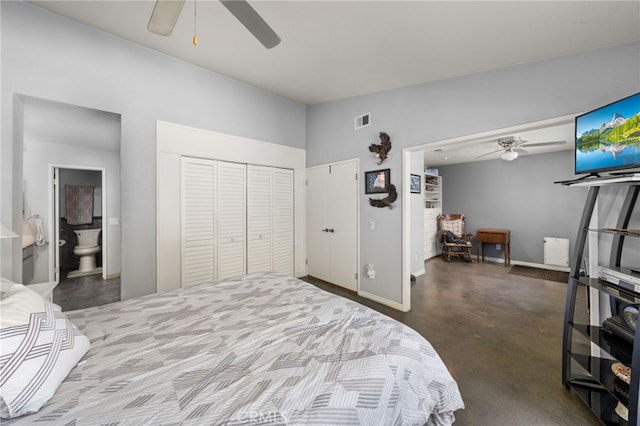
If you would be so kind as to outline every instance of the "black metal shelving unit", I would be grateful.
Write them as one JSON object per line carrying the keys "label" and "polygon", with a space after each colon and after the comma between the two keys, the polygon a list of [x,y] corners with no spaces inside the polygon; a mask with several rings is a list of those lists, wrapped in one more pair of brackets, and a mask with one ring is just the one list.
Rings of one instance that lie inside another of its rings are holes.
{"label": "black metal shelving unit", "polygon": [[[628,177],[615,177],[588,182],[577,182],[569,186],[588,186],[587,198],[579,225],[576,246],[573,254],[566,298],[563,334],[562,381],[567,388],[573,390],[604,424],[611,425],[626,424],[615,411],[621,402],[628,410],[628,424],[634,426],[638,425],[638,389],[640,382],[640,374],[632,374],[631,385],[626,385],[611,372],[611,365],[618,361],[631,367],[632,372],[640,372],[640,331],[636,332],[632,343],[611,334],[599,325],[589,324],[588,311],[590,307],[590,289],[596,290],[598,295],[606,295],[609,301],[615,300],[633,304],[640,304],[640,293],[619,287],[594,277],[580,276],[584,249],[591,233],[598,234],[602,233],[613,234],[609,264],[611,268],[619,267],[624,247],[625,239],[640,237],[637,232],[628,232],[628,225],[640,192],[640,176],[633,175]],[[616,228],[590,229],[589,227],[601,186],[622,185],[627,186],[625,199],[619,211]]]}

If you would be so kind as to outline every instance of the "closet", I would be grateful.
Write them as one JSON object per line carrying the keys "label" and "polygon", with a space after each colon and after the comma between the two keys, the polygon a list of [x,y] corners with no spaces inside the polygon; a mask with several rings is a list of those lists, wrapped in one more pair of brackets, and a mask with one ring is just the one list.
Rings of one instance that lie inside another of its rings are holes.
{"label": "closet", "polygon": [[259,271],[272,271],[293,273],[293,171],[289,170],[204,159],[181,157],[181,212],[182,286],[186,287]]}
{"label": "closet", "polygon": [[247,273],[263,271],[274,271],[286,273],[293,275],[293,213],[293,170],[261,166],[247,165],[247,215],[247,251],[248,255],[247,266]]}
{"label": "closet", "polygon": [[357,180],[358,166],[355,160],[307,169],[307,227],[308,249],[308,275],[315,277],[354,291],[358,291],[358,197]]}

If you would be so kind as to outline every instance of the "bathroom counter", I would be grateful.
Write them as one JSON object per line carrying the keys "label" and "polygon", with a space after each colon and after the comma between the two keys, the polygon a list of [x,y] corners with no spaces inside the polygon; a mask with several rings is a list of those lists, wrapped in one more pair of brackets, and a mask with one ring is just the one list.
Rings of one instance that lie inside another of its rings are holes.
{"label": "bathroom counter", "polygon": [[24,249],[34,245],[35,244],[35,240],[32,234],[23,234],[22,237],[22,249]]}

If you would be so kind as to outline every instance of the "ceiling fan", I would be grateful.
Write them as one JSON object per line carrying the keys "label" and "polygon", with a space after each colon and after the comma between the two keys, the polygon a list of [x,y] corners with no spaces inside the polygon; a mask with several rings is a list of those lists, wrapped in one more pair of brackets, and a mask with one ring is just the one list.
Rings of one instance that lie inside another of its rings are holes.
{"label": "ceiling fan", "polygon": [[525,140],[511,136],[500,138],[497,142],[500,148],[482,155],[475,157],[476,159],[488,156],[497,152],[504,151],[500,157],[502,160],[511,161],[517,158],[520,153],[526,153],[528,152],[522,148],[531,147],[537,147],[566,144],[566,141],[554,141],[535,143],[529,143]]}
{"label": "ceiling fan", "polygon": [[[271,49],[280,43],[281,39],[247,1],[243,0],[218,0],[241,22],[267,49]],[[171,34],[176,24],[184,4],[185,0],[156,0],[154,8],[147,27],[149,31],[160,35],[167,36]]]}

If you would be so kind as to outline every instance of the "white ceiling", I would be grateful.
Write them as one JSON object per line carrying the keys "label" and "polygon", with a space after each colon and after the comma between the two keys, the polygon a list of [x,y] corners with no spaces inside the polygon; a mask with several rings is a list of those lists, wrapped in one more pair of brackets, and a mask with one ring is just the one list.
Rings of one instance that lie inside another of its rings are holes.
{"label": "white ceiling", "polygon": [[[433,143],[418,147],[414,150],[424,149],[425,166],[433,167],[478,161],[494,160],[499,159],[503,152],[498,142],[499,138],[512,137],[531,144],[558,141],[563,141],[567,143],[541,147],[524,147],[525,153],[519,152],[519,157],[566,150],[573,150],[575,141],[573,116],[566,116],[553,119],[477,134]],[[492,155],[485,155],[492,152]]]}
{"label": "white ceiling", "polygon": [[131,1],[62,1],[49,0],[32,2],[41,7],[148,47],[306,104],[318,103],[458,76],[640,40],[640,1],[422,1],[284,1],[254,0],[250,3],[282,38],[281,44],[268,51],[216,0],[197,0],[197,21],[198,47],[191,44],[194,30],[194,1],[187,0],[173,34],[165,37],[147,32],[146,27],[155,2],[151,0]]}

